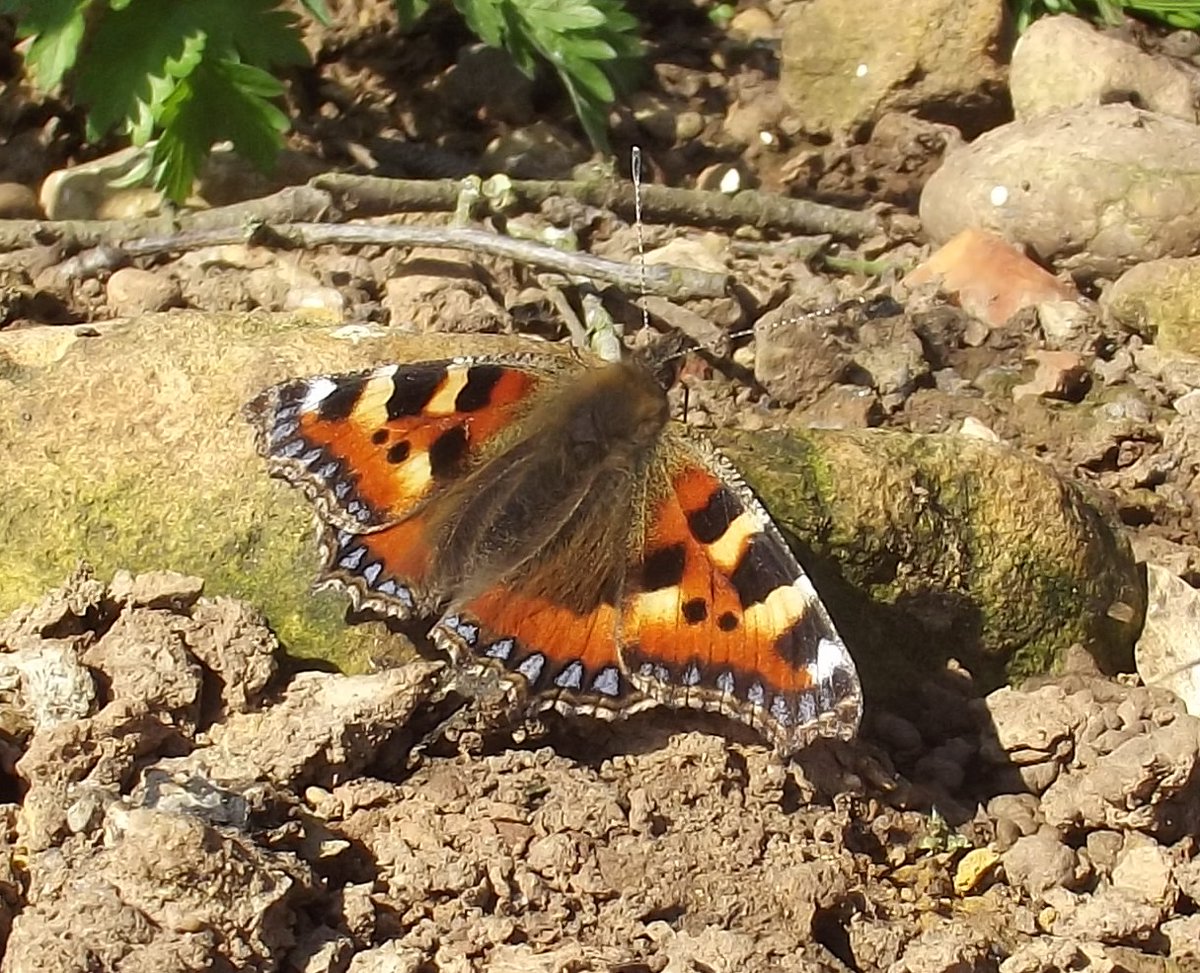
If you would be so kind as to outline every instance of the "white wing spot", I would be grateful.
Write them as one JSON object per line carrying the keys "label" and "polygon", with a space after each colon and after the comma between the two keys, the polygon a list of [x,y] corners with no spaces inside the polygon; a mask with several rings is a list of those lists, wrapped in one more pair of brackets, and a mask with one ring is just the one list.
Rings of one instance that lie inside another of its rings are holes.
{"label": "white wing spot", "polygon": [[556,686],[567,689],[579,689],[582,684],[582,679],[584,670],[582,664],[578,661],[572,661],[554,680]]}
{"label": "white wing spot", "polygon": [[520,663],[517,668],[517,672],[524,676],[531,684],[535,684],[540,676],[545,664],[545,656],[540,653],[534,653]]}
{"label": "white wing spot", "polygon": [[508,660],[515,646],[515,641],[511,638],[505,638],[492,643],[485,649],[484,653],[487,657],[503,661]]}
{"label": "white wing spot", "polygon": [[816,660],[810,671],[818,683],[825,684],[832,680],[836,672],[845,668],[846,654],[844,647],[839,643],[827,638],[823,638],[818,641]]}
{"label": "white wing spot", "polygon": [[592,682],[592,689],[600,694],[614,697],[618,695],[620,687],[620,678],[618,670],[611,665],[601,670]]}
{"label": "white wing spot", "polygon": [[359,547],[349,551],[340,558],[337,563],[341,567],[351,571],[356,570],[361,562],[366,553],[366,548]]}
{"label": "white wing spot", "polygon": [[326,398],[336,390],[337,386],[332,380],[324,377],[319,377],[310,381],[301,402],[302,411],[315,411]]}

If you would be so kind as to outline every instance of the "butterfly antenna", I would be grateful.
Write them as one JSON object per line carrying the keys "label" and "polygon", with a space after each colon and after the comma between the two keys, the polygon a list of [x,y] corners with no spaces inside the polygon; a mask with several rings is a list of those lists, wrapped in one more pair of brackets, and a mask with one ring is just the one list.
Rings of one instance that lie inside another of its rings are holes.
{"label": "butterfly antenna", "polygon": [[642,155],[640,146],[634,145],[631,150],[631,175],[633,186],[636,236],[637,240],[639,276],[639,297],[641,308],[643,329],[649,328],[649,315],[646,303],[646,271],[644,233],[642,214]]}

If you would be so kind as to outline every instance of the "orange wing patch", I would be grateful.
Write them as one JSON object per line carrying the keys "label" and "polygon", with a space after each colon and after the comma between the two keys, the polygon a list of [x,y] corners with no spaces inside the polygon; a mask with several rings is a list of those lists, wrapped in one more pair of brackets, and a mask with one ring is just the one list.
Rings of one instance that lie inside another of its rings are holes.
{"label": "orange wing patch", "polygon": [[[452,608],[436,625],[431,634],[460,664],[473,657],[492,661],[521,682],[522,690],[537,696],[540,706],[569,714],[583,712],[607,717],[636,707],[641,698],[633,689],[620,666],[615,639],[616,608],[605,603],[581,615],[562,605],[503,586],[496,586],[463,604]],[[645,699],[641,705],[653,705]]]}
{"label": "orange wing patch", "polygon": [[424,582],[432,562],[432,549],[424,530],[424,518],[416,516],[376,531],[361,533],[323,525],[320,543],[323,564],[317,583],[318,587],[332,585],[347,591],[355,608],[366,608],[403,618],[432,611],[440,600],[439,593],[431,591]]}
{"label": "orange wing patch", "polygon": [[630,566],[622,608],[620,658],[635,687],[665,704],[717,710],[750,723],[789,751],[821,732],[848,736],[858,724],[859,687],[852,661],[807,578],[749,491],[732,477],[719,475],[697,461],[684,464],[649,514],[643,550]]}
{"label": "orange wing patch", "polygon": [[272,463],[272,471],[304,489],[317,504],[322,516],[344,530],[367,531],[400,521],[438,488],[462,475],[490,439],[518,416],[543,377],[534,372],[484,361],[461,360],[385,366],[368,372],[297,380],[270,389],[249,405],[249,414],[260,430],[260,449]]}

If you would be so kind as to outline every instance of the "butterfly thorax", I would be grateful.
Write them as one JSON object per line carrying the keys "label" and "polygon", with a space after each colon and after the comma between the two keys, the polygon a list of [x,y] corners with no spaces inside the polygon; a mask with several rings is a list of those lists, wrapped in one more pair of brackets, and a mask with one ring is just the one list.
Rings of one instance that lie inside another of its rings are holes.
{"label": "butterfly thorax", "polygon": [[582,612],[616,600],[625,566],[625,544],[609,536],[613,529],[628,530],[627,521],[594,516],[597,507],[627,509],[641,501],[642,466],[670,418],[665,393],[639,365],[618,363],[569,376],[565,387],[535,406],[524,424],[524,436],[494,456],[487,457],[457,485],[431,504],[429,521],[435,560],[429,575],[436,587],[470,593],[506,579],[520,579],[524,586],[552,588],[561,599],[564,579],[543,574],[545,564],[573,563],[587,566],[571,584],[570,601]]}

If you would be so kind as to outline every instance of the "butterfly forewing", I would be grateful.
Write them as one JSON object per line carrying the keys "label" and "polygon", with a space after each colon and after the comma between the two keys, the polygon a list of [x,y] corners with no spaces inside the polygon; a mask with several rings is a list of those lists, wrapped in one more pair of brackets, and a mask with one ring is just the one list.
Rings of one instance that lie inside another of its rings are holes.
{"label": "butterfly forewing", "polygon": [[356,603],[403,617],[415,611],[430,611],[449,594],[431,590],[424,582],[431,560],[422,512],[430,500],[474,468],[494,440],[522,416],[550,373],[534,368],[519,368],[487,359],[457,359],[402,365],[386,365],[362,372],[297,379],[267,389],[246,408],[258,431],[260,448],[274,474],[302,488],[316,506],[322,525],[323,581],[348,588]]}

